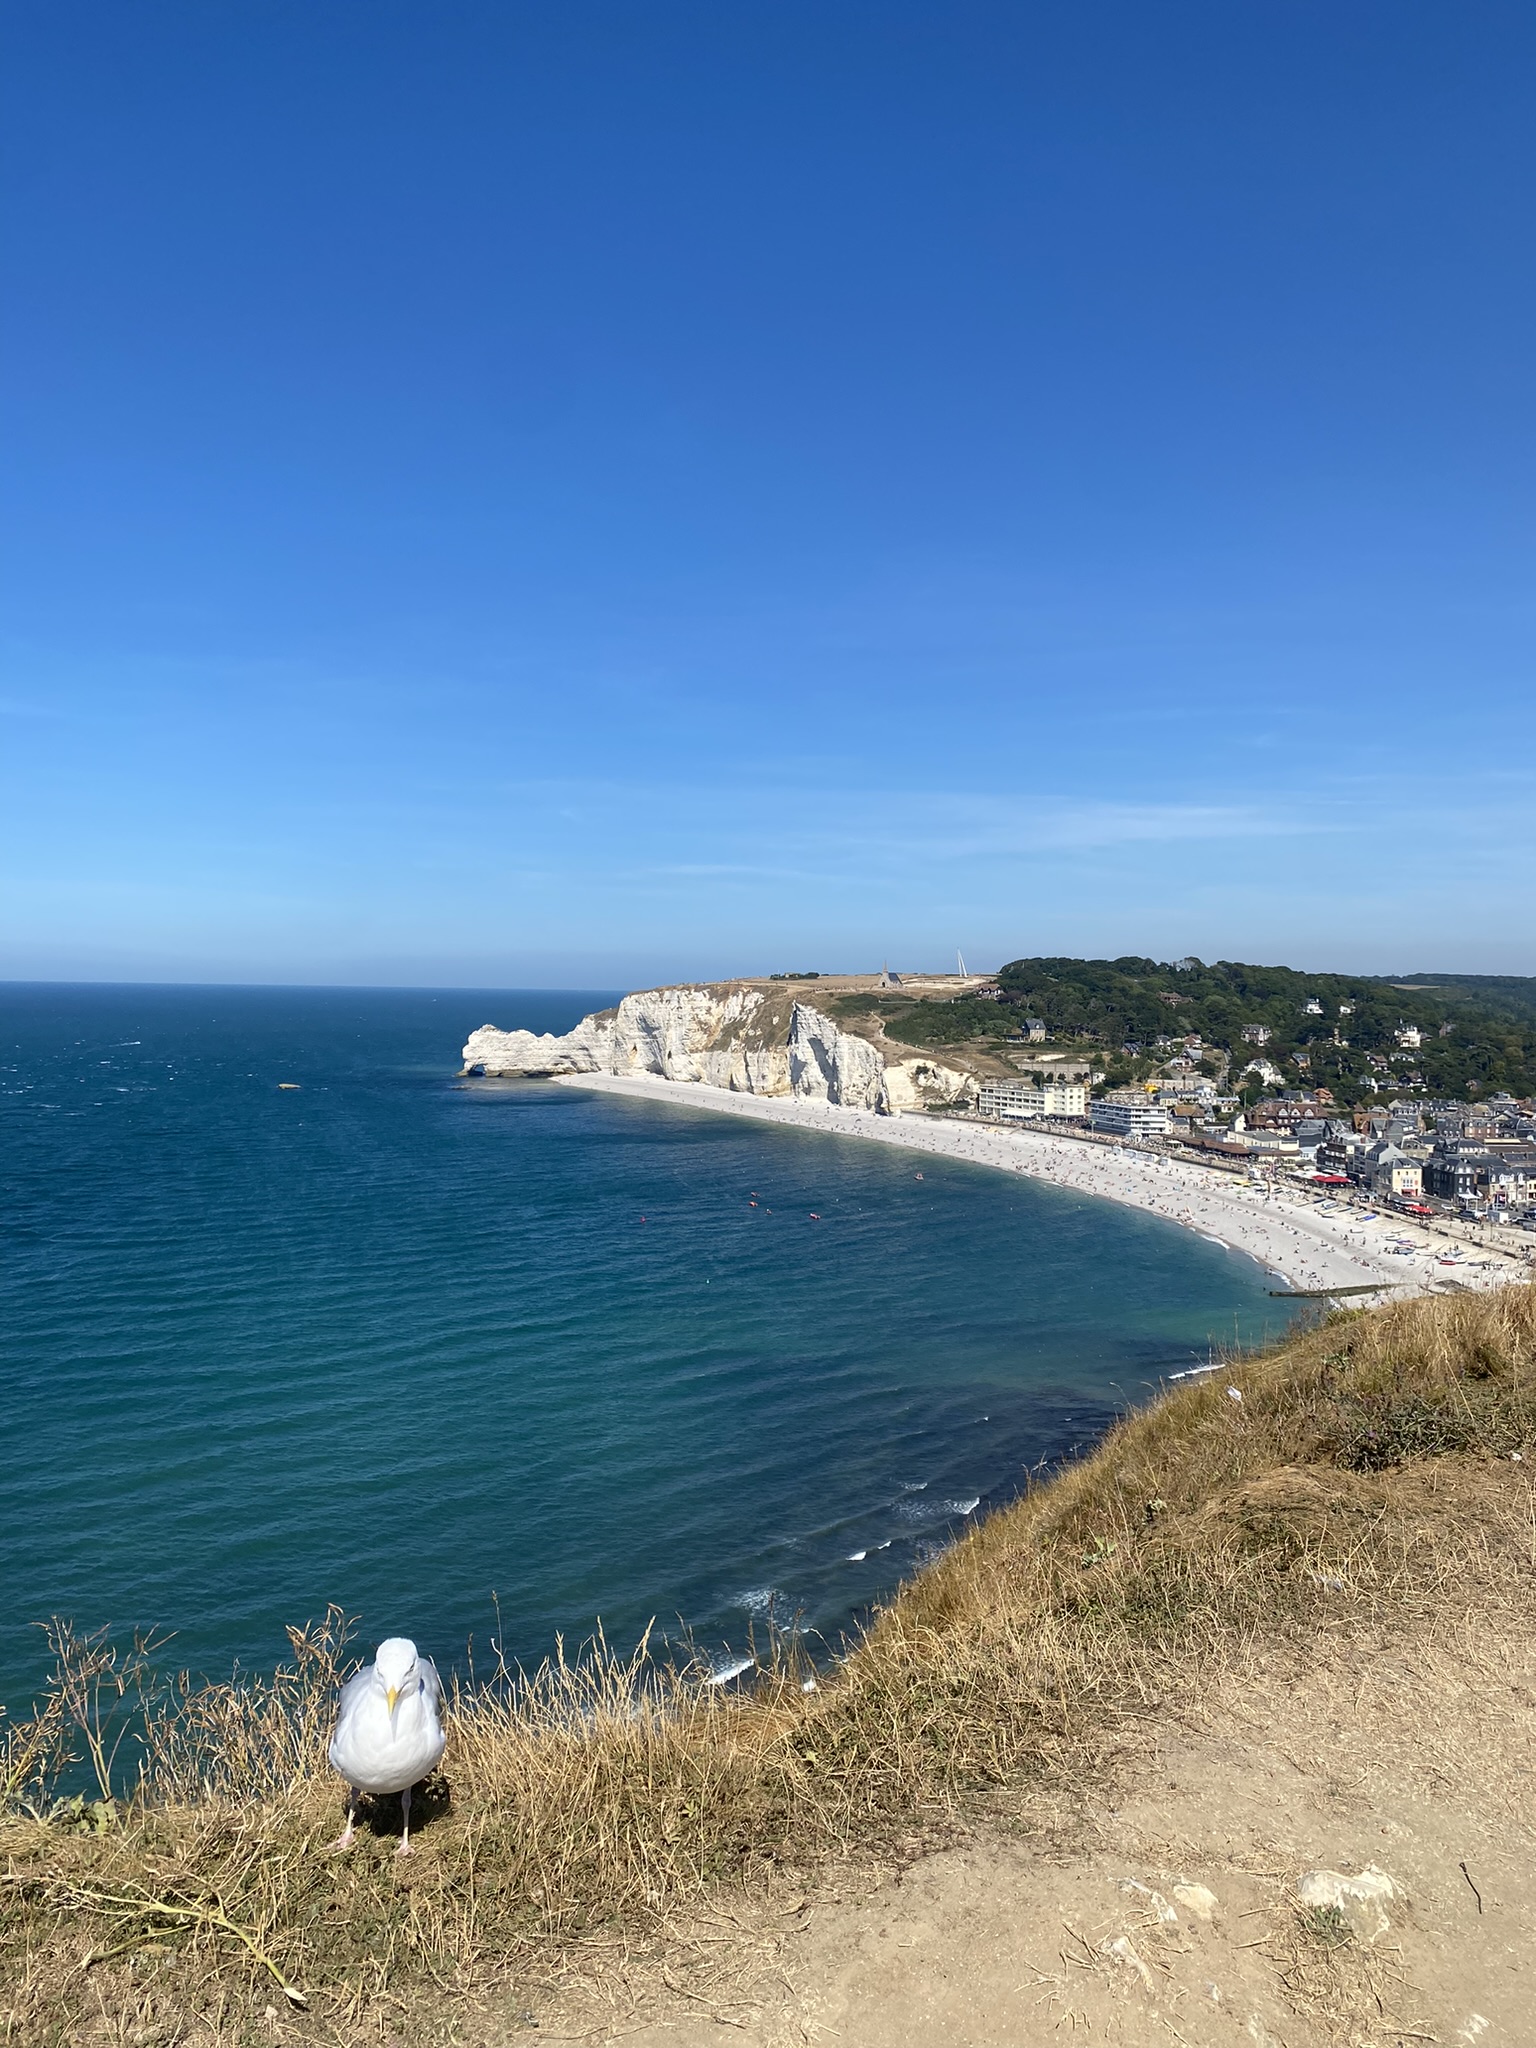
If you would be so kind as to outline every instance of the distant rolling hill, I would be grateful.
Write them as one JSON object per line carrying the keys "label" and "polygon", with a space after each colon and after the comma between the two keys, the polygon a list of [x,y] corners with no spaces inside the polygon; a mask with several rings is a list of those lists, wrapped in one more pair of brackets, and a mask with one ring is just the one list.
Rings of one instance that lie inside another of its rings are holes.
{"label": "distant rolling hill", "polygon": [[[1166,1062],[1177,1041],[1199,1036],[1201,1065],[1229,1088],[1248,1096],[1275,1087],[1328,1087],[1342,1106],[1384,1100],[1396,1095],[1475,1100],[1503,1090],[1522,1098],[1536,1094],[1536,978],[1425,973],[1388,977],[1309,973],[1287,967],[1124,956],[1114,959],[1035,957],[1011,961],[995,977],[1002,1000],[911,998],[896,993],[856,999],[858,1006],[877,1013],[886,1038],[935,1049],[1003,1051],[1017,1043],[1025,1017],[1043,1022],[1051,1047],[1090,1051],[1111,1082],[1145,1079]],[[1265,1062],[1268,1073],[1247,1071],[1254,1060]]]}
{"label": "distant rolling hill", "polygon": [[1496,976],[1450,973],[1418,973],[1391,978],[1397,982],[1449,993],[1459,990],[1488,1008],[1521,1018],[1536,1017],[1536,977]]}

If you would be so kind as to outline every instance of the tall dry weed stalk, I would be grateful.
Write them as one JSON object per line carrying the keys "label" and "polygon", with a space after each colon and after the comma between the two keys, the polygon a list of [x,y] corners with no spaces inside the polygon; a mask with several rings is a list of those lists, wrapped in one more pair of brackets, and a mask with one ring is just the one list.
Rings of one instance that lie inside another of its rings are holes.
{"label": "tall dry weed stalk", "polygon": [[[1239,1360],[1118,1424],[1094,1455],[990,1518],[899,1593],[852,1654],[809,1689],[791,1645],[768,1645],[752,1689],[738,1692],[604,1645],[451,1690],[449,1750],[407,1882],[390,1857],[392,1811],[350,1859],[325,1857],[340,1792],[324,1761],[337,1685],[354,1658],[342,1614],[290,1635],[291,1655],[275,1674],[222,1685],[150,1681],[135,1651],[114,1664],[102,1639],[58,1635],[72,1661],[33,1715],[5,1734],[8,1873],[0,1906],[0,1968],[12,1985],[8,2040],[60,2038],[91,2010],[223,2013],[233,2036],[277,1982],[345,2036],[388,2001],[528,1969],[595,1927],[646,1928],[718,1882],[748,1882],[954,1814],[1033,1773],[1079,1784],[1111,1758],[1126,1726],[1257,1636],[1312,1629],[1320,1613],[1361,1622],[1443,1600],[1455,1585],[1523,1587],[1532,1561],[1527,1457],[1536,1431],[1536,1290],[1421,1300],[1331,1319],[1265,1357]],[[131,1750],[135,1777],[105,1834],[37,1817],[69,1736],[104,1786]],[[128,1741],[113,1715],[136,1714]]]}

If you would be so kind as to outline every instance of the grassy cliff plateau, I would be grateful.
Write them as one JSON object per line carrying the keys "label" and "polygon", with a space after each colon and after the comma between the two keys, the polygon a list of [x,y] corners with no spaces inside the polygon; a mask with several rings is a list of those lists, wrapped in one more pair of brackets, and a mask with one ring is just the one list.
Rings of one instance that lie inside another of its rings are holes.
{"label": "grassy cliff plateau", "polygon": [[1018,1017],[994,1002],[965,995],[914,995],[860,990],[826,999],[821,1005],[842,1027],[898,1047],[955,1054],[984,1072],[1013,1070],[1006,1057],[1005,1035],[1019,1030]]}
{"label": "grassy cliff plateau", "polygon": [[[1053,1786],[1068,1800],[1111,1783],[1166,1702],[1194,1699],[1262,1653],[1304,1669],[1323,1643],[1397,1643],[1465,1628],[1481,1612],[1530,1637],[1531,1459],[1536,1456],[1536,1289],[1419,1299],[1329,1320],[1262,1357],[1237,1358],[1125,1419],[1093,1454],[977,1528],[906,1587],[812,1691],[793,1644],[766,1645],[756,1686],[738,1693],[606,1652],[456,1688],[444,1770],[425,1792],[415,1859],[397,1865],[388,1801],[348,1857],[325,1853],[340,1816],[339,1786],[324,1762],[338,1679],[356,1659],[338,1620],[292,1634],[293,1656],[273,1679],[157,1684],[140,1656],[54,1628],[60,1672],[48,1696],[0,1724],[0,2009],[8,2042],[502,2039],[559,1976],[666,1946],[681,1914],[738,1911],[747,1898],[801,1899],[823,1868],[993,1823],[1028,1832],[1028,1787]],[[101,1775],[91,1798],[54,1797],[70,1751]],[[140,1769],[110,1762],[117,1727],[133,1721]]]}

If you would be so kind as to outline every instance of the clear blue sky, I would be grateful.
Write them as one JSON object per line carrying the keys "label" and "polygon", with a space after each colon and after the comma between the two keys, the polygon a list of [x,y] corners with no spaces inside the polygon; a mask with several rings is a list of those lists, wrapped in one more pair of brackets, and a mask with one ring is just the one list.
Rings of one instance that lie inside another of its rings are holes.
{"label": "clear blue sky", "polygon": [[1163,0],[930,0],[414,0],[10,0],[0,61],[3,354],[2,975],[597,985],[793,966],[992,964],[1024,952],[1183,952],[1329,967],[1533,971],[1536,17],[1527,0]]}

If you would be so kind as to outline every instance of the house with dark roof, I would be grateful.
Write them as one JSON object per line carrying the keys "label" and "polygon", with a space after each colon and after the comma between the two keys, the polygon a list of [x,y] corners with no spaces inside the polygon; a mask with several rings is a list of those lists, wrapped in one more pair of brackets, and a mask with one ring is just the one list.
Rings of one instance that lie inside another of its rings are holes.
{"label": "house with dark roof", "polygon": [[1481,1145],[1464,1141],[1434,1147],[1423,1166],[1422,1183],[1424,1192],[1440,1200],[1461,1203],[1474,1202],[1486,1195],[1491,1174],[1495,1168],[1495,1158]]}

